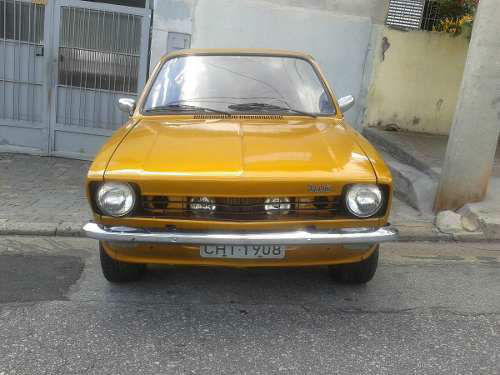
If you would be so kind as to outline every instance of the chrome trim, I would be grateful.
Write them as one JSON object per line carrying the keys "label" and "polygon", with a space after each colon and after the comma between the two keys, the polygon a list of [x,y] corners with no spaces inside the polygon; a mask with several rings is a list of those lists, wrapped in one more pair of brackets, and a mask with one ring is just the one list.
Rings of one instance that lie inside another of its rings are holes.
{"label": "chrome trim", "polygon": [[116,241],[165,244],[200,245],[206,244],[217,245],[259,245],[263,244],[284,245],[322,245],[368,243],[377,243],[397,240],[399,236],[398,230],[390,226],[378,228],[349,228],[321,231],[308,231],[304,230],[283,232],[193,232],[175,230],[165,231],[149,231],[144,229],[125,227],[106,227],[91,222],[82,227],[87,237],[104,241]]}

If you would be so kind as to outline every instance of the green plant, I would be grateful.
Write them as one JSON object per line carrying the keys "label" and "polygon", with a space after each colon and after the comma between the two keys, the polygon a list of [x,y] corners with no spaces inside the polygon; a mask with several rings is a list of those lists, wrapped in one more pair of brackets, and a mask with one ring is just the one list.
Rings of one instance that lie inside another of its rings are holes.
{"label": "green plant", "polygon": [[437,0],[438,13],[439,17],[434,24],[433,29],[435,31],[445,32],[457,36],[463,34],[469,37],[471,35],[475,12],[480,0]]}

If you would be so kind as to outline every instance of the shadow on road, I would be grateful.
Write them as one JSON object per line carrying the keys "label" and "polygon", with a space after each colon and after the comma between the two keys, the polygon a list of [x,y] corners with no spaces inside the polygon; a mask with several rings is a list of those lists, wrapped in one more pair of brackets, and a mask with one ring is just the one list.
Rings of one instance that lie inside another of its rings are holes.
{"label": "shadow on road", "polygon": [[319,303],[329,303],[341,299],[352,302],[354,295],[370,289],[370,285],[347,285],[335,284],[331,279],[326,267],[302,268],[239,269],[198,267],[172,267],[150,266],[144,280],[136,283],[113,285],[105,282],[105,296],[110,299],[125,297],[131,300],[137,300],[160,303],[186,304],[184,303],[261,305],[284,304],[302,304],[310,302]]}

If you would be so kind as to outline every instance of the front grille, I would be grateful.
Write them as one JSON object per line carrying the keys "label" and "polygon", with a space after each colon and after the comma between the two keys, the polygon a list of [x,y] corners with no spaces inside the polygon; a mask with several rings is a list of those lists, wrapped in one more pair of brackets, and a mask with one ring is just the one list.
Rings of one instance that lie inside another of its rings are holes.
{"label": "front grille", "polygon": [[293,220],[316,219],[331,219],[340,214],[341,210],[341,201],[339,196],[300,197],[288,198],[288,201],[273,203],[276,208],[274,214],[268,214],[265,208],[266,198],[213,198],[215,208],[210,214],[192,210],[190,206],[190,197],[142,196],[142,212],[138,213],[146,217],[177,219],[244,221],[259,220]]}

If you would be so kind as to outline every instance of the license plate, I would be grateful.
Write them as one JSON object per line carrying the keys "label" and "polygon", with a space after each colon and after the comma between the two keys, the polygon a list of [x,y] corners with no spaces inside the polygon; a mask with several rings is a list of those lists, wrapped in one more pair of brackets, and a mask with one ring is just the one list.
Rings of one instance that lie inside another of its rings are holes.
{"label": "license plate", "polygon": [[222,258],[245,259],[283,259],[285,255],[285,246],[277,245],[204,245],[200,247],[200,256],[206,258]]}

